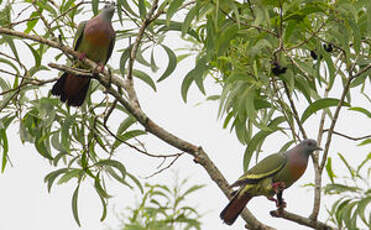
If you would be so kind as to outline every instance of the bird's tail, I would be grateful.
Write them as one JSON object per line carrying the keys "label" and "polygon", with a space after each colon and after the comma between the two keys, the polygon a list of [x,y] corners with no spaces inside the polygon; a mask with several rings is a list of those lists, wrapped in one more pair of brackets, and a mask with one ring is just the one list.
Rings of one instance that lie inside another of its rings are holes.
{"label": "bird's tail", "polygon": [[252,197],[251,195],[241,189],[232,199],[229,203],[223,210],[220,214],[220,217],[226,224],[231,225],[233,224],[246,205]]}
{"label": "bird's tail", "polygon": [[89,88],[90,78],[85,78],[87,77],[77,75],[77,76],[67,73],[63,73],[62,75],[53,86],[51,92],[51,94],[56,96],[60,96],[60,100],[63,102],[67,101],[67,105],[72,106],[80,106],[82,105],[87,94],[87,92]]}

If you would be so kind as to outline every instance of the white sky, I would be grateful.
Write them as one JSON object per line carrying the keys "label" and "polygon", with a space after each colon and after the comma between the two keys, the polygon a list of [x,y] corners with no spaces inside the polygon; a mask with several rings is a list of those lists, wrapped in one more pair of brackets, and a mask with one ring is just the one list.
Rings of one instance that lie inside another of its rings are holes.
{"label": "white sky", "polygon": [[[222,121],[217,119],[218,102],[204,102],[204,98],[194,86],[190,87],[188,104],[183,103],[180,93],[181,82],[186,73],[192,68],[194,61],[190,59],[180,64],[171,77],[157,85],[157,93],[153,92],[148,86],[137,80],[136,89],[143,109],[153,120],[174,134],[197,145],[201,145],[229,181],[233,183],[242,173],[242,159],[245,148],[238,141],[234,133],[222,129]],[[74,180],[62,185],[54,185],[49,195],[43,180],[46,174],[57,169],[49,165],[48,161],[41,157],[33,146],[29,144],[23,145],[19,142],[18,124],[8,130],[11,157],[14,167],[8,166],[4,174],[0,175],[0,230],[34,229],[43,230],[53,229],[58,230],[79,229],[73,218],[71,207],[71,198],[76,184]],[[224,225],[218,215],[228,201],[200,165],[195,164],[190,156],[186,155],[178,160],[172,168],[148,180],[152,184],[159,183],[172,184],[175,170],[181,178],[190,177],[190,184],[206,184],[206,187],[189,197],[188,204],[195,206],[205,216],[201,219],[203,230],[217,230],[221,229],[240,230],[244,229],[244,223],[240,217],[232,227]],[[133,205],[139,194],[138,190],[133,191],[113,181],[109,186],[108,193],[115,196],[110,200],[107,219],[102,224],[99,220],[102,209],[92,183],[83,183],[79,195],[79,212],[82,229],[87,230],[106,229],[108,225],[113,228],[118,224],[115,215],[127,207]],[[307,170],[300,180],[284,193],[288,211],[307,216],[311,213],[313,197],[312,190],[301,186],[313,182],[314,175],[311,161]],[[345,175],[345,168],[336,156],[339,151],[354,165],[359,163],[369,151],[369,146],[361,148],[341,137],[334,136],[329,155],[334,157],[333,167],[337,175]],[[116,153],[116,159],[120,160],[132,174],[144,177],[155,171],[160,160],[146,157],[126,147],[121,147]],[[253,199],[248,205],[249,209],[264,223],[280,229],[296,230],[309,229],[288,221],[270,217],[269,212],[275,208],[274,204],[263,197]],[[371,124],[363,115],[343,109],[335,130],[345,132],[351,136],[369,135]],[[263,157],[278,150],[288,140],[280,134],[268,138],[263,148]],[[150,152],[157,153],[179,152],[155,138],[145,137],[145,142]],[[315,117],[308,120],[304,125],[311,137],[316,137],[320,112]],[[363,98],[354,95],[352,105],[370,107]],[[210,80],[205,83],[209,95],[220,92]],[[181,42],[172,34],[166,43],[171,47],[178,47]],[[33,59],[31,55],[19,53],[27,65],[32,65]],[[157,63],[167,63],[167,57],[163,53],[157,52]],[[108,63],[118,68],[119,56],[116,52]],[[321,221],[326,220],[326,206],[322,205],[320,216]],[[330,197],[323,196],[324,204],[330,204]],[[123,43],[117,43],[115,50],[124,48]],[[298,107],[300,115],[305,108],[304,104]],[[47,75],[51,77],[57,75],[55,71]],[[163,67],[156,75],[155,80],[163,71]],[[324,181],[328,183],[328,177],[324,174]],[[340,96],[339,91],[333,96]],[[117,126],[122,121],[118,118]],[[196,106],[199,101],[204,103]],[[44,59],[43,64],[49,63]]]}

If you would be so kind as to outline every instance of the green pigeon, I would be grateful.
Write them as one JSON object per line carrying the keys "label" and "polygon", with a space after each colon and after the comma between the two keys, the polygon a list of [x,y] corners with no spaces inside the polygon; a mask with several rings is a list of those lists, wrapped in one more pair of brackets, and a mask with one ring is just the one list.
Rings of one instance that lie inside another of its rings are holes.
{"label": "green pigeon", "polygon": [[[115,33],[111,22],[115,8],[114,4],[106,4],[101,13],[87,21],[84,21],[79,24],[74,39],[74,50],[81,53],[80,60],[86,57],[96,62],[100,65],[102,71],[112,53],[115,42]],[[70,74],[65,72],[62,75],[54,85],[51,91],[52,95],[59,96],[62,102],[67,102],[67,105],[72,106],[81,106],[83,103],[90,85],[90,78],[82,76]],[[74,67],[87,68],[89,67],[85,66],[78,62]]]}
{"label": "green pigeon", "polygon": [[[265,158],[249,170],[234,183],[229,187],[241,187],[231,195],[234,195],[229,203],[220,214],[220,218],[227,224],[229,225],[233,224],[249,200],[255,196],[265,195],[268,199],[276,202],[277,207],[282,208],[286,205],[282,198],[282,191],[289,187],[303,175],[307,167],[309,155],[313,153],[313,151],[322,150],[314,139],[306,139],[291,149],[286,152],[273,154]],[[278,200],[274,199],[274,195],[277,195]]]}

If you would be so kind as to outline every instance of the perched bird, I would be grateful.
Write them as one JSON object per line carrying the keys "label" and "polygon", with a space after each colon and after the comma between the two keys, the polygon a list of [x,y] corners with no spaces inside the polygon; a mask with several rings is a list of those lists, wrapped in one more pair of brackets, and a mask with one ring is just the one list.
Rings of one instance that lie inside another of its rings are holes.
{"label": "perched bird", "polygon": [[[81,53],[80,60],[86,57],[98,63],[101,67],[100,71],[104,70],[104,65],[106,64],[112,53],[115,42],[115,32],[112,27],[111,20],[113,16],[115,8],[114,4],[107,4],[99,15],[96,16],[87,21],[84,21],[79,24],[74,39],[74,50]],[[83,103],[90,85],[90,78],[82,76],[70,74],[65,72],[62,75],[54,85],[51,91],[52,95],[60,96],[61,102],[67,102],[67,105],[72,106],[81,106]],[[86,68],[82,64],[78,62],[75,67]]]}
{"label": "perched bird", "polygon": [[[240,187],[240,189],[234,192],[234,195],[230,202],[221,213],[220,217],[225,223],[229,225],[233,224],[245,206],[252,197],[263,195],[276,202],[277,207],[282,208],[286,205],[282,199],[282,191],[290,186],[302,176],[306,169],[308,162],[309,155],[313,153],[313,151],[322,150],[317,144],[316,140],[306,139],[288,151],[283,153],[276,153],[265,158],[249,170],[234,183],[229,187]],[[278,201],[272,196],[277,195]]]}

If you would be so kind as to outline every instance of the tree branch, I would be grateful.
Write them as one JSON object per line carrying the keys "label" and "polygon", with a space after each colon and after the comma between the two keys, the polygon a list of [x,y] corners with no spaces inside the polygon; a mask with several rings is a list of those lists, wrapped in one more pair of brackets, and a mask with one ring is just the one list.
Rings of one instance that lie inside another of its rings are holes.
{"label": "tree branch", "polygon": [[134,88],[133,75],[132,77],[133,72],[133,68],[136,57],[137,51],[142,39],[143,35],[145,32],[145,30],[150,23],[157,17],[161,14],[157,14],[152,18],[153,15],[158,6],[158,0],[154,0],[156,1],[153,1],[151,9],[146,16],[146,17],[141,26],[138,33],[134,44],[131,50],[130,51],[130,55],[128,71],[127,77],[128,83],[130,87],[127,90],[129,97],[136,106],[140,107],[140,106],[135,90],[133,90]]}
{"label": "tree branch", "polygon": [[270,212],[271,216],[274,217],[286,219],[297,223],[301,225],[307,226],[317,230],[336,230],[336,228],[331,227],[327,225],[324,223],[308,218],[292,213],[288,212],[284,210],[278,211],[279,210],[275,210]]}
{"label": "tree branch", "polygon": [[[333,134],[335,134],[351,140],[356,141],[357,141],[365,139],[371,138],[371,135],[368,135],[360,137],[352,137],[336,131],[333,131]],[[323,130],[323,132],[328,132],[329,130],[330,129],[327,129]]]}
{"label": "tree branch", "polygon": [[[139,107],[134,106],[124,99],[120,94],[107,84],[106,78],[98,78],[102,85],[104,85],[109,93],[117,99],[138,121],[140,123],[145,127],[146,131],[151,133],[168,144],[169,144],[193,156],[195,162],[203,166],[203,167],[210,177],[218,186],[229,199],[231,199],[231,193],[232,191],[229,187],[229,185],[223,175],[211,160],[201,147],[198,147],[168,132],[164,129],[151,120]],[[265,225],[260,222],[245,208],[241,215],[248,224],[251,229],[256,230],[273,230],[273,228]]]}
{"label": "tree branch", "polygon": [[297,124],[299,128],[302,133],[304,139],[306,139],[308,138],[304,128],[301,122],[295,105],[291,94],[290,93],[286,83],[283,80],[283,83],[287,97],[288,97],[291,108],[293,112],[294,118],[295,119]]}
{"label": "tree branch", "polygon": [[[228,187],[228,183],[223,175],[210,159],[207,154],[203,151],[201,147],[198,147],[184,140],[183,140],[168,132],[154,122],[138,107],[131,104],[122,97],[122,94],[120,94],[111,87],[110,82],[126,90],[129,88],[128,83],[118,76],[114,75],[110,76],[109,72],[103,69],[103,73],[95,75],[100,83],[106,87],[107,91],[117,99],[147,130],[149,132],[156,136],[165,142],[177,148],[194,156],[194,160],[202,166],[212,179],[229,199],[231,199],[231,194],[232,190]],[[59,49],[65,53],[72,55],[77,58],[81,55],[79,53],[68,47],[61,45],[58,43],[38,36],[27,34],[9,29],[0,27],[0,34],[5,34],[31,40],[48,45],[55,48]],[[243,218],[253,230],[272,230],[274,229],[258,221],[252,213],[245,208],[241,215]],[[98,66],[94,61],[87,58],[82,61],[94,69]]]}

